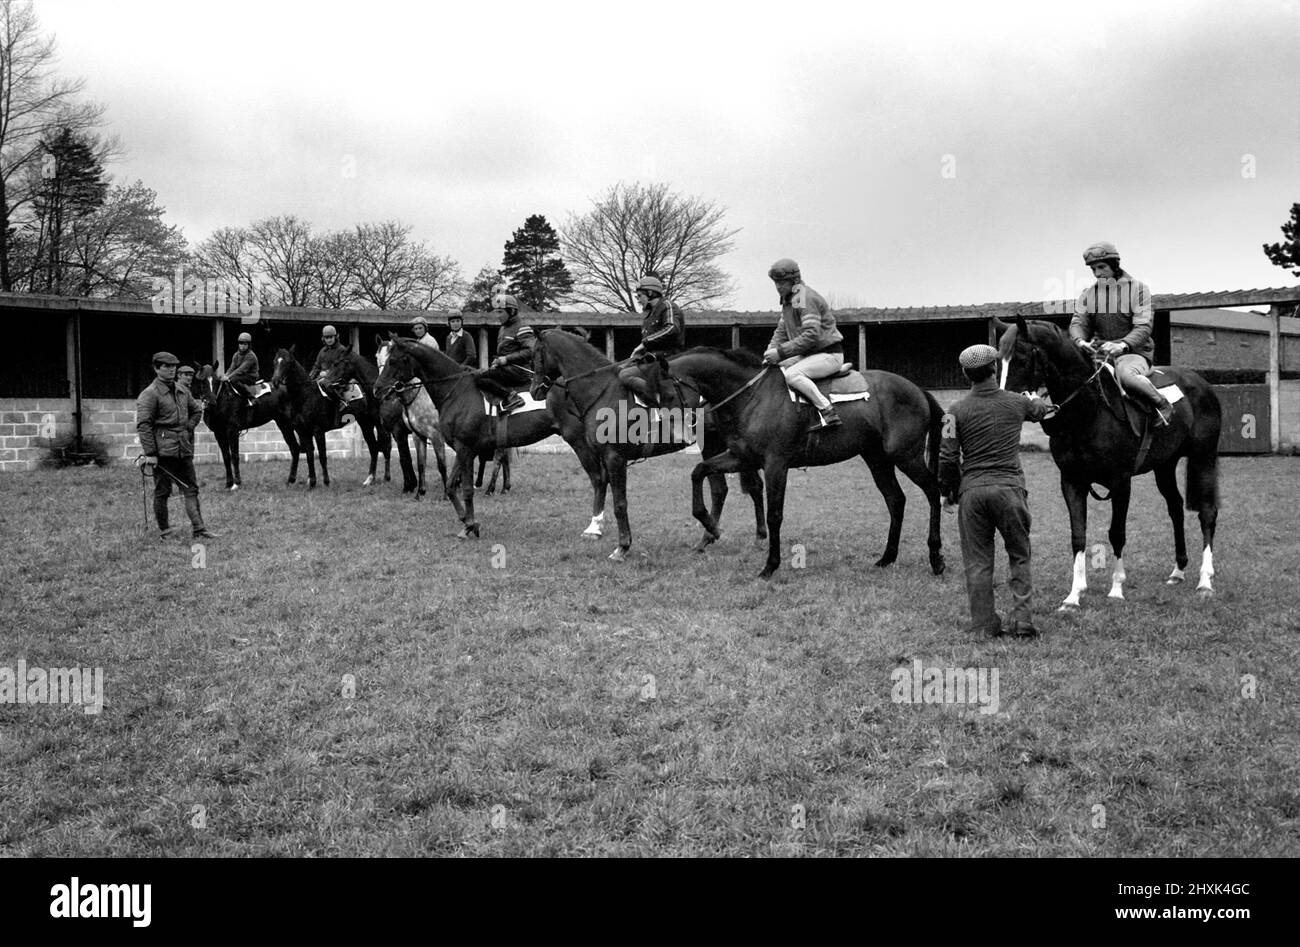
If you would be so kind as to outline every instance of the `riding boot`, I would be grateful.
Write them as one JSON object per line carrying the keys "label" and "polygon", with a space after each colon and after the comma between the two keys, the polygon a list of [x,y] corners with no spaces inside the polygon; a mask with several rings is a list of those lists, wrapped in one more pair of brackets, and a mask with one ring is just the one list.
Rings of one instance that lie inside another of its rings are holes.
{"label": "riding boot", "polygon": [[204,524],[200,507],[199,498],[196,494],[184,497],[186,510],[192,525],[192,534],[194,538],[217,539],[217,535],[209,531]]}
{"label": "riding boot", "polygon": [[524,401],[521,395],[517,392],[512,391],[501,403],[501,412],[506,413],[515,410],[524,406]]}
{"label": "riding boot", "polygon": [[[1137,386],[1154,408],[1160,425],[1168,425],[1172,419],[1174,411],[1173,407],[1148,378],[1144,376],[1137,376],[1141,379]],[[1135,378],[1135,383],[1139,380]]]}
{"label": "riding boot", "polygon": [[176,532],[169,524],[168,500],[164,497],[154,496],[154,512],[156,520],[160,530],[160,538],[164,539],[169,538]]}
{"label": "riding boot", "polygon": [[808,429],[808,433],[813,433],[828,427],[834,427],[840,425],[842,421],[832,404],[824,409],[818,409],[818,416],[810,425]]}
{"label": "riding boot", "polygon": [[657,408],[661,406],[659,398],[650,389],[649,384],[645,378],[638,376],[631,376],[620,379],[627,390],[639,396],[648,406]]}

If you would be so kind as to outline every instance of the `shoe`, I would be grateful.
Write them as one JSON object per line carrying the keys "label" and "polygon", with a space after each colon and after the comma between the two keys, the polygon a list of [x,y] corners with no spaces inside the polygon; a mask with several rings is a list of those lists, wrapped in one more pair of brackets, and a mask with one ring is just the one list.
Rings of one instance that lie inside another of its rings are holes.
{"label": "shoe", "polygon": [[966,634],[975,636],[978,639],[989,639],[1001,637],[1004,633],[1001,617],[995,614],[992,620],[986,625],[969,625],[965,630]]}
{"label": "shoe", "polygon": [[1039,632],[1031,621],[1016,621],[1009,622],[1005,633],[1019,639],[1033,639],[1039,637]]}
{"label": "shoe", "polygon": [[217,539],[219,538],[218,534],[213,533],[204,525],[193,530],[192,533],[193,538],[198,539]]}
{"label": "shoe", "polygon": [[820,410],[817,417],[808,428],[809,433],[816,432],[828,427],[840,426],[842,422],[833,405],[824,410]]}
{"label": "shoe", "polygon": [[162,528],[160,532],[160,540],[167,540],[173,538],[177,532],[177,528],[173,527]]}

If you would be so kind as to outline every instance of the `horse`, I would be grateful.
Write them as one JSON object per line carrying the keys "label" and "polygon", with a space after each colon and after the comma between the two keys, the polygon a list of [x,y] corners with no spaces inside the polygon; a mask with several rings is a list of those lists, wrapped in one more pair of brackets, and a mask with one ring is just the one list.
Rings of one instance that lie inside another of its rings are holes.
{"label": "horse", "polygon": [[480,527],[475,518],[473,503],[474,484],[472,476],[474,459],[491,457],[498,448],[530,445],[556,432],[557,426],[549,411],[541,410],[519,413],[503,418],[488,416],[483,393],[474,382],[474,374],[441,352],[411,340],[399,339],[394,332],[389,334],[391,345],[387,362],[376,383],[376,392],[383,398],[391,391],[420,386],[427,390],[439,413],[439,427],[445,439],[452,444],[456,457],[446,490],[463,527],[457,538],[480,537]]}
{"label": "horse", "polygon": [[348,346],[343,347],[344,356],[319,376],[320,387],[335,394],[341,403],[348,382],[356,381],[362,392],[362,397],[346,403],[344,413],[352,415],[361,431],[370,453],[370,471],[362,486],[371,486],[375,480],[378,456],[382,454],[385,462],[384,481],[390,481],[391,439],[389,430],[383,423],[380,416],[380,400],[374,395],[373,386],[378,374],[376,366]]}
{"label": "horse", "polygon": [[[307,459],[310,489],[316,486],[314,451],[319,451],[323,483],[329,485],[325,432],[341,427],[337,420],[337,400],[323,390],[318,383],[310,379],[307,370],[295,359],[295,349],[292,345],[289,349],[279,349],[276,354],[271,382],[274,387],[284,387],[289,417]],[[372,483],[379,448],[372,424],[368,425],[359,419],[359,425],[371,453],[371,476],[365,483]],[[294,455],[288,483],[296,482],[298,457]],[[387,432],[383,431],[383,441],[387,442]]]}
{"label": "horse", "polygon": [[[530,392],[534,398],[547,398],[553,412],[560,419],[561,433],[571,445],[591,480],[593,491],[593,514],[583,537],[596,539],[603,535],[604,510],[608,485],[614,489],[614,510],[619,532],[619,544],[609,556],[612,561],[624,561],[631,545],[626,486],[626,469],[628,462],[682,450],[688,442],[657,439],[642,424],[639,428],[648,436],[628,437],[636,428],[621,430],[607,422],[611,419],[631,419],[645,408],[637,407],[615,373],[624,363],[613,363],[576,333],[560,328],[542,331],[534,348],[534,381]],[[742,489],[753,499],[759,541],[767,537],[763,524],[763,484],[756,471],[741,472]],[[715,515],[720,517],[727,490],[725,473],[710,478]],[[703,430],[704,451],[721,447],[711,426]],[[676,407],[693,411],[699,401]]]}
{"label": "horse", "polygon": [[884,568],[896,560],[906,500],[895,473],[898,469],[923,490],[931,507],[928,541],[930,567],[936,576],[945,570],[940,529],[940,492],[937,470],[943,411],[933,396],[902,376],[883,371],[863,371],[870,398],[837,404],[841,425],[809,434],[806,429],[811,408],[793,402],[783,373],[746,350],[697,347],[652,363],[645,376],[650,384],[661,388],[663,375],[697,391],[709,405],[726,449],[703,460],[692,472],[692,512],[705,529],[700,549],[719,539],[718,518],[703,506],[702,480],[713,473],[763,470],[767,493],[768,557],[759,577],[768,580],[780,566],[780,541],[788,468],[830,465],[857,456],[864,458],[891,514],[885,550],[875,565]]}
{"label": "horse", "polygon": [[[228,490],[237,491],[241,485],[239,439],[243,431],[273,421],[279,429],[289,448],[295,466],[301,448],[289,418],[285,395],[282,390],[274,390],[257,398],[251,406],[242,392],[236,390],[232,384],[224,379],[217,381],[216,375],[220,368],[218,364],[201,366],[195,379],[195,391],[204,406],[203,419],[216,438],[225,469]],[[292,473],[287,482],[293,483]]]}
{"label": "horse", "polygon": [[[425,473],[428,446],[432,445],[445,496],[447,484],[447,474],[445,460],[445,443],[438,427],[438,413],[426,390],[420,385],[404,390],[391,389],[381,403],[380,417],[397,444],[405,481],[404,492],[415,492],[417,499],[426,494]],[[376,334],[376,366],[381,375],[387,360],[391,343]],[[408,438],[409,434],[415,434],[418,469],[418,480],[412,468]]]}
{"label": "horse", "polygon": [[[1122,599],[1126,575],[1123,559],[1132,478],[1152,471],[1174,529],[1175,567],[1166,581],[1170,585],[1183,583],[1188,562],[1181,497],[1176,480],[1177,463],[1186,456],[1186,508],[1198,512],[1203,542],[1198,593],[1213,595],[1213,546],[1218,510],[1218,444],[1222,414],[1215,390],[1197,373],[1179,368],[1156,368],[1152,381],[1159,385],[1176,384],[1185,395],[1175,405],[1171,423],[1147,429],[1146,437],[1135,434],[1126,418],[1118,385],[1106,375],[1104,363],[1096,366],[1062,328],[1045,320],[1026,321],[1022,315],[1012,324],[999,322],[1003,387],[1012,390],[1039,390],[1044,385],[1059,410],[1043,423],[1060,476],[1062,493],[1070,515],[1073,574],[1072,588],[1058,610],[1076,609],[1087,586],[1085,556],[1088,495],[1113,503],[1109,539],[1115,557],[1109,598]],[[1107,498],[1092,492],[1093,483],[1110,488]]]}

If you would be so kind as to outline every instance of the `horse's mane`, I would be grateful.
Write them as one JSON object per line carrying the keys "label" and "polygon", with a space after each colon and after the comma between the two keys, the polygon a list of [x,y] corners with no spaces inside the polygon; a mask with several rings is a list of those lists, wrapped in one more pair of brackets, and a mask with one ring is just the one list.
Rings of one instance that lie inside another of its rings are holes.
{"label": "horse's mane", "polygon": [[448,356],[440,349],[436,350],[413,339],[398,338],[393,340],[394,345],[389,351],[390,360],[394,353],[398,351],[405,352],[422,365],[427,365],[432,369],[439,370],[441,375],[453,375],[463,373],[467,370]]}
{"label": "horse's mane", "polygon": [[350,350],[348,357],[355,372],[366,384],[373,384],[378,376],[378,370],[375,364],[355,350]]}
{"label": "horse's mane", "polygon": [[612,364],[605,354],[594,346],[578,332],[562,326],[547,330],[538,335],[539,342],[554,343],[559,343],[569,351],[586,355],[598,364]]}
{"label": "horse's mane", "polygon": [[737,348],[726,350],[708,346],[697,346],[680,352],[681,356],[692,355],[709,355],[720,356],[739,366],[749,368],[761,368],[764,364],[761,356],[747,349]]}

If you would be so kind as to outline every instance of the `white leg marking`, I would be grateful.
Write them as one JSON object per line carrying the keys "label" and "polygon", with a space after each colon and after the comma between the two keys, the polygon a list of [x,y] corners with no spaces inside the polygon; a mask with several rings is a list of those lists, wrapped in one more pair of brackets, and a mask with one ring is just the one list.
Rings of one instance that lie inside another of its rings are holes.
{"label": "white leg marking", "polygon": [[1116,557],[1112,577],[1112,585],[1108,595],[1109,598],[1124,600],[1123,588],[1123,584],[1126,578],[1122,557]]}
{"label": "white leg marking", "polygon": [[592,517],[589,525],[583,533],[583,536],[592,537],[599,537],[603,535],[603,530],[604,512],[600,514]]}
{"label": "white leg marking", "polygon": [[1182,583],[1185,578],[1185,573],[1183,569],[1175,567],[1166,581],[1166,584],[1172,585]]}
{"label": "white leg marking", "polygon": [[1200,572],[1200,580],[1197,587],[1198,591],[1204,590],[1213,591],[1212,578],[1215,573],[1213,562],[1213,556],[1211,548],[1207,546],[1203,552],[1203,557]]}
{"label": "white leg marking", "polygon": [[371,486],[374,481],[374,475],[369,475],[363,482],[362,486]]}
{"label": "white leg marking", "polygon": [[1087,578],[1085,553],[1081,551],[1076,554],[1074,561],[1072,587],[1069,594],[1063,602],[1061,607],[1072,606],[1079,607],[1081,594],[1087,589]]}

